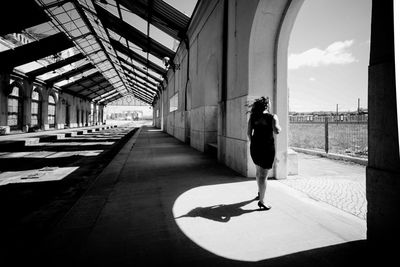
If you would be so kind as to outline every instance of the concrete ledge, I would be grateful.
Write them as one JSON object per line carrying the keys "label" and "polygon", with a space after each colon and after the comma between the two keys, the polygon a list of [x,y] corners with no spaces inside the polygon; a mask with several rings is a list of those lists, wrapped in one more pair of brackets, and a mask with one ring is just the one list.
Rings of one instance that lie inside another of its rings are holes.
{"label": "concrete ledge", "polygon": [[[4,134],[0,134],[0,142],[15,140],[21,140],[34,137],[37,138],[44,136],[57,136],[57,139],[62,139],[64,134],[64,137],[68,137],[75,136],[79,133],[76,133],[80,131],[84,134],[91,132],[97,132],[106,129],[110,129],[117,128],[119,125],[109,125],[107,126],[88,126],[84,128],[64,129],[59,129],[53,128],[46,130],[42,130],[35,132],[23,133],[25,132],[9,132],[9,131]],[[0,126],[0,129],[4,129],[9,130],[9,126]]]}
{"label": "concrete ledge", "polygon": [[319,151],[301,148],[293,147],[290,148],[294,150],[294,151],[306,154],[314,155],[328,158],[336,160],[343,160],[352,162],[366,166],[368,165],[368,160],[366,159],[358,158],[345,155],[330,153],[326,153],[322,151]]}
{"label": "concrete ledge", "polygon": [[22,140],[26,141],[25,142],[25,146],[31,145],[34,144],[38,144],[40,142],[40,138],[27,138]]}

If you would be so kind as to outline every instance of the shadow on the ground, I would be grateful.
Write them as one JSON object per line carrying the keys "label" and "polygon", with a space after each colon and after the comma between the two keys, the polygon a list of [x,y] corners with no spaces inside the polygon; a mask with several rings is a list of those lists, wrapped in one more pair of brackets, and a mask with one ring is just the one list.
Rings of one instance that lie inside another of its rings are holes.
{"label": "shadow on the ground", "polygon": [[221,204],[205,207],[198,207],[193,209],[186,214],[178,217],[174,219],[178,219],[188,217],[201,217],[206,219],[213,220],[219,222],[228,222],[233,217],[241,216],[241,215],[253,212],[259,209],[246,210],[241,208],[244,206],[256,200],[254,199],[251,200],[249,200],[237,203],[229,204]]}

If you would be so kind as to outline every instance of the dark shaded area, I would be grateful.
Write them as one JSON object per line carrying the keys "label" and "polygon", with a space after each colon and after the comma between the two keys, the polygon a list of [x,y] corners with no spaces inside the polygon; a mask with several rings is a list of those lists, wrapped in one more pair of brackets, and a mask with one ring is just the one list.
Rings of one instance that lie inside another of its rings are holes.
{"label": "dark shaded area", "polygon": [[20,170],[29,169],[35,169],[46,166],[56,166],[60,167],[79,166],[78,169],[60,181],[55,181],[35,183],[11,184],[0,186],[0,210],[1,214],[0,227],[1,242],[0,251],[0,263],[5,262],[8,264],[21,260],[29,262],[29,257],[20,257],[21,254],[30,255],[29,251],[33,251],[39,242],[44,239],[49,232],[57,223],[71,208],[78,199],[91,185],[104,168],[119,151],[129,138],[136,132],[137,128],[126,130],[126,135],[116,142],[111,146],[107,146],[106,150],[98,156],[84,157],[75,156],[63,158],[47,159],[26,159],[22,158],[10,159],[0,159],[0,166],[1,170],[13,168]]}
{"label": "dark shaded area", "polygon": [[[50,20],[44,11],[36,4],[34,0],[14,0],[12,1],[2,1],[0,11],[0,36],[11,33],[16,33],[20,32],[25,29],[45,22]],[[19,19],[14,19],[10,22],[10,12],[10,11],[18,10],[19,11],[13,15],[16,17]],[[36,14],[33,17],[32,14]]]}

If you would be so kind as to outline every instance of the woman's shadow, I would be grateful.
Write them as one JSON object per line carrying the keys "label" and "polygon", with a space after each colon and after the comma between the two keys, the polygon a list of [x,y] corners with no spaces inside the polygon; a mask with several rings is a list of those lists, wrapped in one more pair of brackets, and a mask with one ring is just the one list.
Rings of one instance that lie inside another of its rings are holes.
{"label": "woman's shadow", "polygon": [[220,222],[228,222],[232,217],[236,217],[244,214],[253,212],[258,210],[257,209],[249,210],[245,210],[240,208],[256,200],[254,199],[232,204],[222,204],[205,207],[198,207],[193,209],[186,214],[175,218],[176,219],[187,217],[200,217]]}

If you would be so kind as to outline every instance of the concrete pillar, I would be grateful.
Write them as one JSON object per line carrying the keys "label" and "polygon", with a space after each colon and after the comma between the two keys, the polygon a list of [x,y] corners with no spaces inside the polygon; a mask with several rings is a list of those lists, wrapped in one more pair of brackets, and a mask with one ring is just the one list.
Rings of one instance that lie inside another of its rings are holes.
{"label": "concrete pillar", "polygon": [[373,244],[376,248],[391,251],[400,238],[400,168],[398,124],[396,101],[396,89],[394,55],[393,16],[393,1],[387,1],[373,0],[372,4],[371,43],[368,88],[368,111],[369,115],[368,130],[368,150],[369,154],[367,172],[367,199],[368,203],[367,222],[367,236],[369,244]]}
{"label": "concrete pillar", "polygon": [[159,116],[158,121],[159,125],[158,127],[162,130],[164,130],[163,124],[164,110],[164,105],[163,98],[164,92],[162,91],[161,90],[158,101],[157,102],[159,106]]}
{"label": "concrete pillar", "polygon": [[49,98],[48,90],[47,88],[43,88],[41,92],[41,101],[42,99],[41,106],[41,129],[43,130],[47,130],[49,129],[48,116],[48,96]]}
{"label": "concrete pillar", "polygon": [[68,101],[69,105],[69,126],[70,128],[74,128],[78,127],[77,116],[76,117],[77,109],[77,104],[78,98],[74,96],[72,96],[71,98],[70,96],[70,101]]}
{"label": "concrete pillar", "polygon": [[162,126],[162,130],[165,132],[167,132],[167,122],[169,110],[169,101],[167,89],[166,88],[163,92],[163,111]]}
{"label": "concrete pillar", "polygon": [[0,73],[0,129],[1,127],[0,132],[3,133],[8,133],[10,132],[10,128],[7,124],[8,106],[8,98],[7,98],[9,91],[8,86],[9,88],[10,79],[10,75],[7,73]]}
{"label": "concrete pillar", "polygon": [[[223,1],[203,1],[202,6],[203,12],[202,17],[192,23],[193,28],[189,30],[189,35],[192,36],[190,43],[190,61],[191,95],[190,126],[190,142],[191,146],[200,151],[207,151],[210,144],[217,144],[218,134],[218,101],[222,78],[222,45]],[[207,18],[207,21],[202,19]]]}
{"label": "concrete pillar", "polygon": [[93,103],[93,115],[92,113],[93,119],[92,124],[95,125],[97,125],[98,119],[98,110],[97,103]]}
{"label": "concrete pillar", "polygon": [[103,123],[103,112],[104,106],[102,105],[98,105],[98,124],[102,125]]}
{"label": "concrete pillar", "polygon": [[89,126],[90,124],[90,102],[86,101],[85,102],[85,126]]}
{"label": "concrete pillar", "polygon": [[55,128],[58,129],[64,129],[65,127],[65,116],[67,101],[65,98],[65,95],[59,95],[58,100],[57,102],[56,100],[56,115]]}
{"label": "concrete pillar", "polygon": [[23,111],[22,120],[22,129],[24,132],[28,132],[31,122],[31,98],[33,87],[33,83],[30,81],[24,80],[22,83],[23,88],[22,90],[22,94],[21,98],[23,102],[22,103],[22,113]]}

